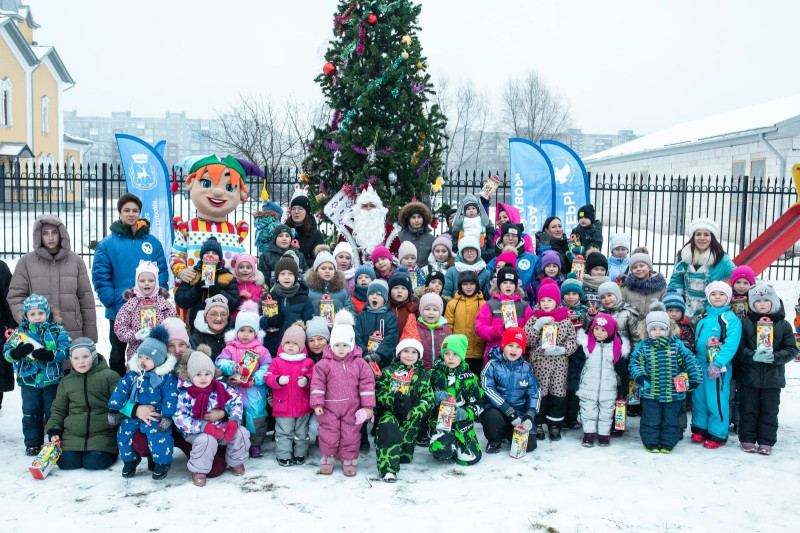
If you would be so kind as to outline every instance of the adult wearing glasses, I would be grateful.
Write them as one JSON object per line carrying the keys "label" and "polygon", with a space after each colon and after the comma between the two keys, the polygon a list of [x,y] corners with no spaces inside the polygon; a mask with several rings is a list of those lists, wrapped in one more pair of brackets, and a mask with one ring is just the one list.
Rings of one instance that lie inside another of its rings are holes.
{"label": "adult wearing glasses", "polygon": [[205,302],[205,309],[199,311],[194,322],[194,328],[190,338],[194,347],[203,344],[210,347],[212,360],[219,356],[225,346],[225,335],[233,326],[227,299],[221,295],[209,297]]}
{"label": "adult wearing glasses", "polygon": [[290,215],[286,222],[288,226],[295,230],[300,252],[304,257],[307,264],[313,264],[315,256],[314,251],[315,247],[325,242],[322,234],[317,228],[317,224],[310,212],[310,202],[307,196],[302,194],[298,194],[290,201]]}

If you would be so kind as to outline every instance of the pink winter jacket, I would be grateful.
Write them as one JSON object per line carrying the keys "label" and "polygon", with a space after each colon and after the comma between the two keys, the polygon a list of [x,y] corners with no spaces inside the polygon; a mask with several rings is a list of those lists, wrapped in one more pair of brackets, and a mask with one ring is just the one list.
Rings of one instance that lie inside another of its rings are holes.
{"label": "pink winter jacket", "polygon": [[[497,313],[493,313],[490,303],[494,300],[502,302],[507,300],[516,301],[522,300],[521,290],[518,290],[518,293],[508,296],[496,293],[481,308],[476,318],[475,332],[482,339],[486,341],[485,360],[489,352],[494,346],[499,345],[505,330],[504,322],[501,316]],[[522,329],[533,314],[533,310],[526,303],[523,317],[517,312],[517,323]]]}
{"label": "pink winter jacket", "polygon": [[[121,341],[128,344],[126,352],[126,361],[128,361],[135,355],[136,351],[143,341],[136,338],[136,333],[142,329],[140,311],[144,298],[138,297],[132,290],[128,290],[123,293],[123,297],[127,300],[118,313],[114,321],[114,332]],[[160,325],[167,317],[177,317],[176,307],[168,300],[169,294],[165,289],[160,288],[156,295],[151,297],[156,307],[156,325]]]}
{"label": "pink winter jacket", "polygon": [[[239,365],[246,351],[256,352],[259,356],[257,367],[252,375],[253,383],[250,388],[239,385],[236,388],[237,393],[242,396],[245,408],[252,409],[260,413],[262,408],[266,410],[266,389],[262,389],[264,396],[262,400],[257,393],[259,387],[264,387],[266,374],[273,360],[270,353],[262,344],[263,332],[259,331],[259,336],[247,343],[243,343],[235,338],[236,332],[230,329],[225,335],[226,345],[215,361],[216,366],[220,368],[226,377],[235,374],[234,364]],[[251,403],[261,404],[263,401],[264,405],[251,405]]]}
{"label": "pink winter jacket", "polygon": [[[521,218],[519,210],[507,204],[501,203],[497,203],[496,211],[495,224],[496,229],[491,243],[496,243],[500,236],[501,232],[501,228],[497,220],[497,216],[501,209],[506,212],[511,222],[515,224],[520,224]],[[531,237],[527,234],[523,233],[522,236],[525,251],[535,255],[535,247]]]}
{"label": "pink winter jacket", "polygon": [[312,408],[321,407],[325,410],[326,414],[331,414],[349,424],[355,424],[355,413],[360,407],[374,409],[376,404],[375,391],[375,380],[374,373],[363,359],[361,349],[357,346],[342,359],[336,356],[328,345],[323,349],[323,358],[314,366],[313,377],[311,383],[310,404]]}
{"label": "pink winter jacket", "polygon": [[[296,418],[311,413],[310,398],[310,387],[314,369],[314,361],[302,352],[292,356],[281,351],[273,361],[266,376],[265,382],[273,390],[273,400],[272,409],[274,417]],[[285,385],[280,385],[277,380],[281,376],[289,376],[289,382]],[[297,380],[302,376],[308,380],[305,387],[300,387]]]}
{"label": "pink winter jacket", "polygon": [[[245,281],[237,280],[238,288],[240,296],[240,306],[247,301],[251,300],[259,304],[262,298],[264,288],[263,279],[263,274],[257,272],[255,280],[249,280]],[[238,310],[232,314],[234,321],[238,314]],[[248,292],[250,296],[247,297]]]}

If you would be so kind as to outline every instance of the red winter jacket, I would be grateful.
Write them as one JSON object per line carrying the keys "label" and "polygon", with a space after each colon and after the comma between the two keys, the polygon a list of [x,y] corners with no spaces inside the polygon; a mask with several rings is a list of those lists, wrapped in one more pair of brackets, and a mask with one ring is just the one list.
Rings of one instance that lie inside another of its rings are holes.
{"label": "red winter jacket", "polygon": [[426,370],[430,370],[433,365],[441,358],[441,347],[444,339],[452,333],[447,322],[444,318],[440,317],[438,324],[433,328],[429,327],[420,316],[417,320],[417,329],[420,336],[424,351],[422,355],[422,360]]}
{"label": "red winter jacket", "polygon": [[[294,355],[286,354],[281,351],[271,364],[265,379],[266,384],[273,390],[273,402],[272,406],[273,416],[278,417],[296,418],[311,413],[310,400],[311,381],[313,376],[314,362],[304,352]],[[285,385],[278,384],[279,376],[289,376],[289,382]],[[305,387],[300,387],[297,380],[302,376],[306,377],[308,381]]]}

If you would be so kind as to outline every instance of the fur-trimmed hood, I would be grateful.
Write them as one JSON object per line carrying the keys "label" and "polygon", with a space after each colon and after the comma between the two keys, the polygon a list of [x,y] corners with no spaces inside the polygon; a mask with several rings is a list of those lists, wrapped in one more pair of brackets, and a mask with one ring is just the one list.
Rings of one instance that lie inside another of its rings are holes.
{"label": "fur-trimmed hood", "polygon": [[625,286],[628,290],[646,295],[649,295],[660,291],[666,288],[667,282],[664,276],[657,272],[651,272],[651,276],[647,279],[641,280],[637,278],[632,274],[626,276],[625,282]]}
{"label": "fur-trimmed hood", "polygon": [[411,202],[403,207],[398,213],[397,220],[400,225],[405,228],[409,227],[409,220],[412,214],[417,212],[423,216],[423,224],[422,229],[426,229],[431,224],[432,218],[431,210],[423,202]]}
{"label": "fur-trimmed hood", "polygon": [[[639,321],[637,328],[637,332],[639,336],[639,340],[646,340],[649,336],[647,329],[646,318],[644,318]],[[670,326],[668,334],[668,337],[680,336],[681,328],[680,330],[680,325],[674,322],[670,321]]]}
{"label": "fur-trimmed hood", "polygon": [[[435,292],[434,288],[428,287],[420,286],[414,289],[413,296],[417,298],[417,301],[424,295],[428,293]],[[439,294],[443,301],[445,305],[453,298],[443,294]]]}
{"label": "fur-trimmed hood", "polygon": [[[166,300],[168,300],[170,296],[169,292],[165,289],[163,287],[159,287],[157,294]],[[127,301],[131,299],[134,295],[133,289],[129,289],[123,292],[123,298]]]}
{"label": "fur-trimmed hood", "polygon": [[[170,373],[176,368],[178,361],[173,354],[167,352],[167,356],[164,363],[153,370],[157,376],[164,376]],[[128,368],[130,371],[139,372],[140,370],[138,366],[138,356],[133,356],[128,362]]]}
{"label": "fur-trimmed hood", "polygon": [[[312,268],[305,273],[303,278],[306,286],[315,291],[325,291],[325,283]],[[333,278],[328,284],[327,292],[336,292],[345,289],[346,280],[344,274],[337,270]]]}

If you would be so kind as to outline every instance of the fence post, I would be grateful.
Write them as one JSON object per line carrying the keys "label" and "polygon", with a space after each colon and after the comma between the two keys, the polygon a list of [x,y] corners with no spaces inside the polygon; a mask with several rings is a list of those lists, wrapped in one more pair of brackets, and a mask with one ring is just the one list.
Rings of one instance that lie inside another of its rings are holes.
{"label": "fence post", "polygon": [[741,179],[742,187],[740,191],[741,205],[741,209],[742,209],[740,221],[739,249],[740,253],[746,246],[746,238],[745,233],[747,225],[748,211],[748,195],[749,183],[748,176],[744,175]]}
{"label": "fence post", "polygon": [[[7,178],[4,164],[0,164],[0,203],[6,204],[5,203]],[[9,175],[8,181],[11,182]]]}
{"label": "fence post", "polygon": [[108,167],[107,163],[102,163],[102,200],[101,204],[102,208],[102,227],[103,235],[105,235],[106,228],[108,227],[107,218],[107,201],[108,179]]}

